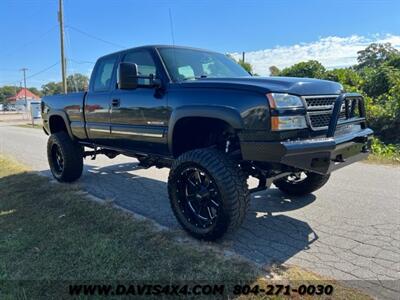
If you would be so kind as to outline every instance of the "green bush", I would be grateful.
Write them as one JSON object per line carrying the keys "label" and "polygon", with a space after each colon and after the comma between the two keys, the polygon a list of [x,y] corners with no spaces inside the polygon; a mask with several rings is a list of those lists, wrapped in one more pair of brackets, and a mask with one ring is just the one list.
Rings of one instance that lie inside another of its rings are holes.
{"label": "green bush", "polygon": [[374,131],[376,137],[388,146],[389,149],[376,146],[376,152],[379,147],[391,154],[392,144],[400,144],[400,52],[394,48],[389,44],[372,44],[358,53],[358,64],[352,67],[327,70],[317,61],[300,62],[290,67],[280,70],[274,67],[274,75],[280,76],[303,77],[310,77],[335,81],[342,84],[346,92],[357,92],[362,94],[365,100],[368,124]]}
{"label": "green bush", "polygon": [[385,144],[382,142],[377,138],[373,138],[371,147],[372,149],[372,155],[373,153],[372,159],[382,159],[400,163],[400,145],[389,144]]}

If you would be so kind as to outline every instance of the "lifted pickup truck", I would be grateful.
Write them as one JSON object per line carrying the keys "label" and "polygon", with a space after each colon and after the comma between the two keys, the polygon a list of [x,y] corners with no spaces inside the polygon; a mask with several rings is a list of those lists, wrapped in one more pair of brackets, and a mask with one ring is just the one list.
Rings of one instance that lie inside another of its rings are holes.
{"label": "lifted pickup truck", "polygon": [[[364,105],[362,95],[344,92],[340,84],[323,80],[277,77],[253,77],[227,56],[210,51],[174,46],[144,46],[115,53],[99,58],[92,73],[88,92],[44,97],[41,106],[45,133],[50,135],[47,148],[49,165],[55,178],[62,182],[72,182],[82,175],[84,157],[103,154],[111,158],[121,154],[137,158],[142,167],[169,167],[168,190],[172,209],[181,226],[196,238],[214,240],[241,224],[245,216],[251,192],[267,189],[272,183],[285,193],[292,195],[304,195],[319,189],[327,182],[332,171],[366,157],[369,151],[369,142],[373,132],[366,125]],[[249,191],[247,179],[251,175],[259,180],[259,186]]]}

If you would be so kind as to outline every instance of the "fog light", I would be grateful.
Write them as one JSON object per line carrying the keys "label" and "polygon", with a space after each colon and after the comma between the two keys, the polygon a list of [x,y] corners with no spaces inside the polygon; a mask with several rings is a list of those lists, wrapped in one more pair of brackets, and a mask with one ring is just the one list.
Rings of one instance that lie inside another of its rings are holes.
{"label": "fog light", "polygon": [[290,130],[298,129],[302,129],[307,127],[305,116],[272,116],[271,119],[271,128],[273,131]]}

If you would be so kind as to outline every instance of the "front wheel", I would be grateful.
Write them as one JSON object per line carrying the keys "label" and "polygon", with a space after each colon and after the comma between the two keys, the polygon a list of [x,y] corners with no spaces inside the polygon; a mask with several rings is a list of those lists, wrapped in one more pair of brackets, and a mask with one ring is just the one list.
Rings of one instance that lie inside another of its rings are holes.
{"label": "front wheel", "polygon": [[280,189],[283,192],[290,195],[301,196],[312,193],[320,188],[326,184],[329,179],[330,174],[324,175],[319,174],[310,172],[298,172],[300,173],[293,174],[283,178],[274,181],[274,185]]}
{"label": "front wheel", "polygon": [[226,232],[234,229],[241,225],[243,221],[248,207],[249,199],[249,194],[246,179],[244,175],[237,164],[223,153],[214,149],[199,149],[187,152],[181,155],[172,165],[168,181],[168,191],[172,209],[177,219],[183,228],[190,234],[196,238],[207,240],[215,240],[223,236]]}
{"label": "front wheel", "polygon": [[52,134],[49,138],[47,146],[47,153],[49,165],[54,178],[61,182],[71,182],[77,180],[81,176],[83,169],[83,153],[82,148],[79,144],[72,140],[66,132],[59,132]]}

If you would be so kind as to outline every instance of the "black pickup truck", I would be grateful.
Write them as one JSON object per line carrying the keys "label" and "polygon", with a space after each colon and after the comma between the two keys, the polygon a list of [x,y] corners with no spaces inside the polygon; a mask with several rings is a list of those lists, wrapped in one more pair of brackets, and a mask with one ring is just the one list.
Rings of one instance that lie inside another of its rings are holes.
{"label": "black pickup truck", "polygon": [[[111,158],[121,154],[137,158],[142,167],[169,167],[168,189],[172,210],[183,228],[196,238],[214,240],[241,224],[245,216],[251,192],[263,190],[273,184],[283,192],[292,195],[303,195],[317,190],[327,182],[332,171],[366,157],[369,151],[369,143],[373,132],[366,125],[364,104],[361,94],[345,93],[341,85],[330,81],[300,78],[270,77],[253,77],[226,55],[204,50],[173,46],[145,46],[122,51],[101,57],[95,65],[87,92],[44,97],[41,106],[45,133],[50,135],[47,148],[50,167],[55,178],[63,183],[79,179],[83,169],[83,158],[103,154]],[[259,179],[259,186],[249,191],[247,183],[249,175]]]}

